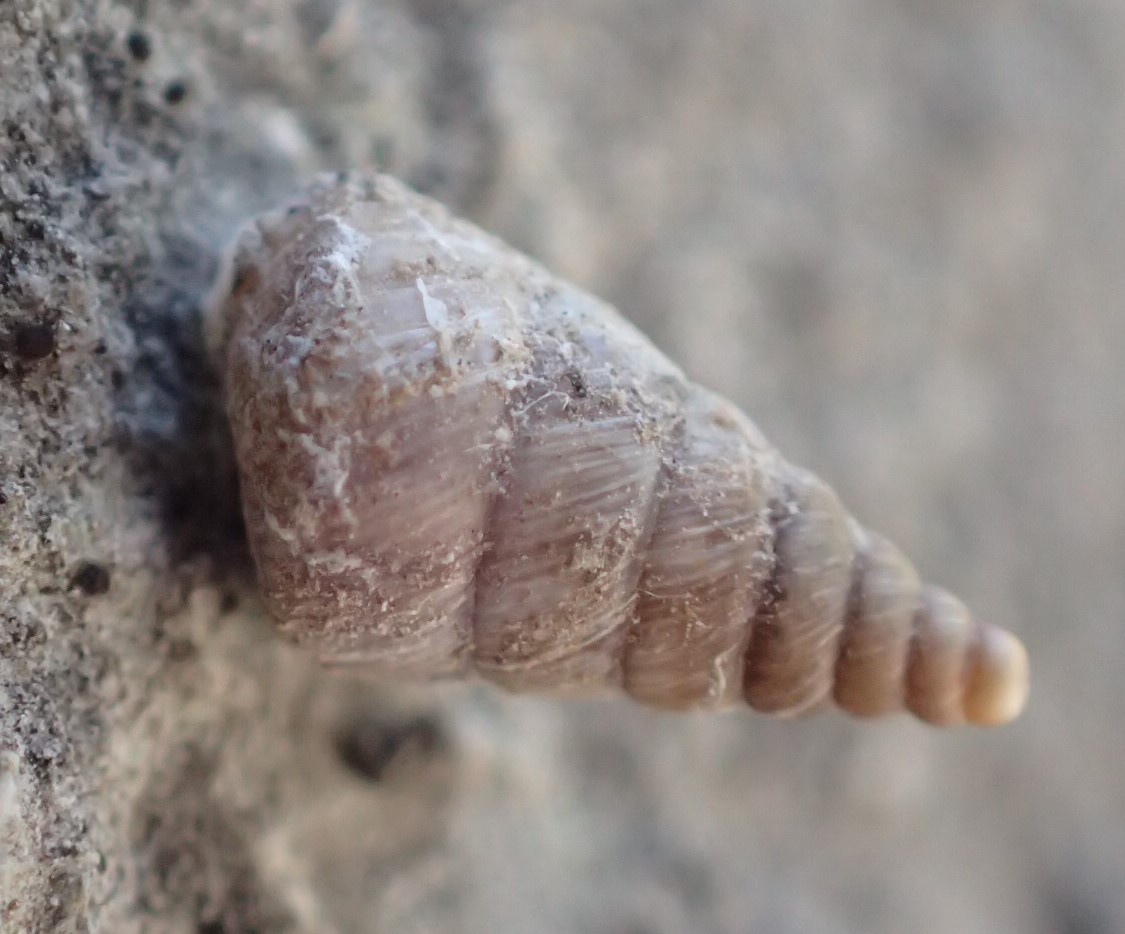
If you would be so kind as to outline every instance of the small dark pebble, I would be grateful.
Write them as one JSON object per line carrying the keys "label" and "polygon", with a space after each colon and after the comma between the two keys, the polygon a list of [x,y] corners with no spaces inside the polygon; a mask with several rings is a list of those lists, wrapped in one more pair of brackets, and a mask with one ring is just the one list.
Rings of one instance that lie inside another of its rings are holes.
{"label": "small dark pebble", "polygon": [[419,717],[402,723],[391,723],[364,719],[346,726],[336,737],[336,751],[341,761],[356,774],[373,782],[380,782],[399,769],[409,770],[411,762],[415,765],[431,757],[445,745],[445,738],[439,726],[429,718]]}
{"label": "small dark pebble", "polygon": [[70,580],[71,589],[77,588],[90,597],[105,594],[110,588],[110,573],[104,566],[94,562],[83,562],[75,571]]}
{"label": "small dark pebble", "polygon": [[588,396],[588,391],[584,380],[581,374],[575,371],[571,371],[566,374],[571,384],[573,394],[575,398],[584,399]]}
{"label": "small dark pebble", "polygon": [[188,90],[187,84],[182,80],[173,80],[166,85],[164,92],[164,99],[168,104],[173,105],[179,104],[186,98]]}
{"label": "small dark pebble", "polygon": [[51,354],[55,348],[55,331],[52,325],[44,323],[18,325],[15,331],[15,349],[18,356],[26,361],[39,360]]}
{"label": "small dark pebble", "polygon": [[151,56],[152,50],[152,43],[148,36],[143,32],[138,30],[130,33],[126,39],[126,45],[129,52],[135,60],[144,62]]}

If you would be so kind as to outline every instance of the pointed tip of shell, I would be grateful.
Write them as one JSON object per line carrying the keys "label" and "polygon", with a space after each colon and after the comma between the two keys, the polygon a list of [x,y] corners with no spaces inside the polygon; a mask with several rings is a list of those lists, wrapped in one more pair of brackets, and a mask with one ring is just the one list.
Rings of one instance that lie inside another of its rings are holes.
{"label": "pointed tip of shell", "polygon": [[986,625],[981,633],[980,642],[971,664],[963,700],[965,718],[969,723],[982,726],[1003,725],[1015,719],[1023,711],[1029,692],[1029,665],[1027,653],[1021,642],[1008,631]]}

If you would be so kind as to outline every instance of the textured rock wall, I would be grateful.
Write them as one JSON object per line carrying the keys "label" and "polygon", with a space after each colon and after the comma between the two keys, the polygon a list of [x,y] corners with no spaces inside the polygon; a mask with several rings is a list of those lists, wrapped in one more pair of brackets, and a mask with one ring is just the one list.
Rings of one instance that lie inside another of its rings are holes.
{"label": "textured rock wall", "polygon": [[[8,0],[0,5],[0,931],[221,932],[538,931],[1113,932],[1125,928],[1119,716],[1125,592],[1125,420],[1125,123],[1122,7],[1113,0],[971,4],[827,0],[823,3],[265,0]],[[743,403],[785,452],[831,479],[859,516],[901,542],[927,573],[1027,639],[1035,668],[1033,705],[1007,732],[939,734],[907,721],[858,726],[833,715],[791,725],[750,717],[670,718],[631,708],[511,699],[480,688],[400,689],[328,675],[276,640],[254,601],[214,378],[202,360],[199,310],[222,244],[240,219],[287,194],[309,171],[347,166],[383,168],[438,196],[621,306],[697,377]]]}

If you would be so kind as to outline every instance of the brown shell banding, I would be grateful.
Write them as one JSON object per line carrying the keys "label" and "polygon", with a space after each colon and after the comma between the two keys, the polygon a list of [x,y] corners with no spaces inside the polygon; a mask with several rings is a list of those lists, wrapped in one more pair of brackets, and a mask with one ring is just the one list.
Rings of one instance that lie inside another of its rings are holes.
{"label": "brown shell banding", "polygon": [[286,633],[334,664],[357,664],[390,677],[477,675],[512,689],[586,694],[619,689],[648,704],[670,708],[725,707],[744,701],[761,711],[796,715],[829,702],[863,717],[904,709],[931,723],[998,723],[1017,715],[1027,692],[1026,656],[1010,633],[974,622],[954,597],[924,585],[896,548],[858,525],[821,480],[785,462],[740,411],[691,382],[609,306],[555,278],[525,257],[389,178],[321,179],[297,205],[257,220],[238,240],[219,284],[208,334],[223,366],[248,532],[267,603]]}

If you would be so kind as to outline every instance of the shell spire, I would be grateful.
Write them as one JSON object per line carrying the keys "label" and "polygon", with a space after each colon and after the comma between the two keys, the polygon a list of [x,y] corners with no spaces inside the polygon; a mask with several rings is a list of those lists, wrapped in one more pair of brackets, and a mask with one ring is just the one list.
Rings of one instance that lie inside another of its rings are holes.
{"label": "shell spire", "polygon": [[729,403],[691,382],[613,309],[391,178],[320,178],[303,199],[248,226],[237,240],[215,293],[209,336],[224,376],[248,533],[266,602],[285,634],[317,651],[325,663],[355,665],[395,678],[479,676],[513,690],[588,694],[620,690],[647,704],[676,709],[748,705],[762,712],[793,715],[831,703],[863,717],[905,709],[931,724],[1002,724],[1018,714],[1027,696],[1027,654],[1011,633],[973,620],[955,597],[920,582],[911,564],[888,542],[856,523],[822,480],[787,463],[744,415]]}

